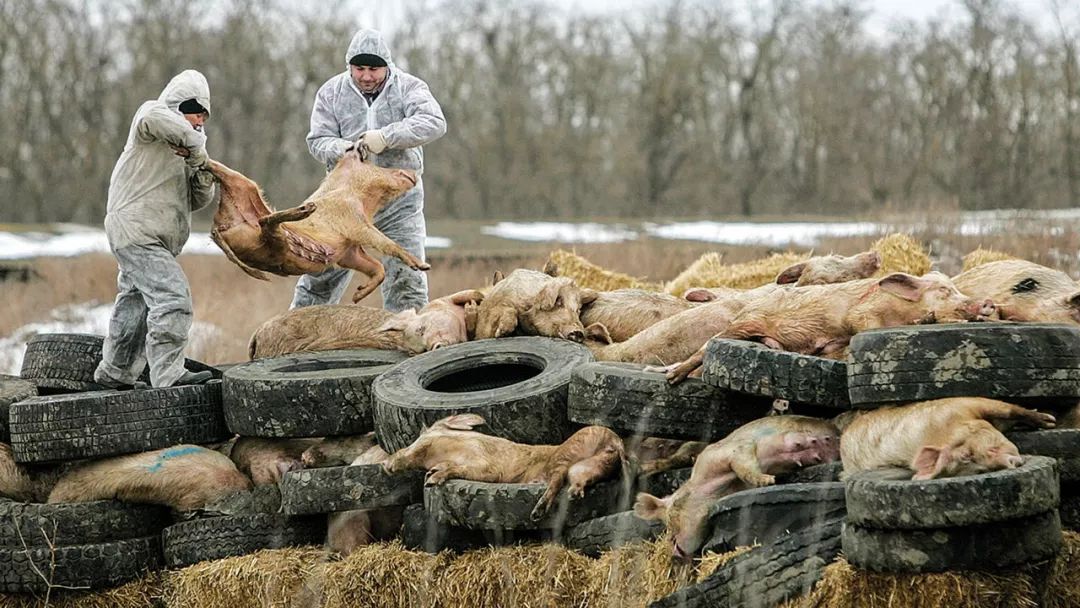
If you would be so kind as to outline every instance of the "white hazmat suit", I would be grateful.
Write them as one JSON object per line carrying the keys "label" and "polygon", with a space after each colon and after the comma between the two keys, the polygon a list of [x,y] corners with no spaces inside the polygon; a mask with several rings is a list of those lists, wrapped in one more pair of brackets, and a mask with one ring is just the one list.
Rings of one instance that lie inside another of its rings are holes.
{"label": "white hazmat suit", "polygon": [[[158,98],[141,104],[134,117],[125,146],[111,175],[105,228],[110,247],[119,262],[118,291],[101,360],[94,379],[105,385],[133,384],[149,361],[151,384],[156,387],[171,386],[186,375],[183,352],[192,322],[192,303],[187,280],[176,258],[189,237],[191,213],[213,201],[217,188],[210,172],[197,170],[207,162],[205,133],[195,130],[178,109],[183,100],[193,99],[210,112],[209,86],[203,74],[188,69],[171,79]],[[169,145],[187,148],[190,156],[182,158]]]}
{"label": "white hazmat suit", "polygon": [[[446,123],[440,106],[422,80],[400,70],[393,64],[390,51],[379,32],[365,28],[355,34],[345,55],[346,70],[328,80],[318,90],[312,112],[307,142],[311,155],[331,169],[345,152],[365,131],[378,130],[385,138],[387,149],[371,157],[377,166],[414,170],[419,178],[423,169],[423,145],[438,139],[446,132]],[[418,179],[416,186],[378,212],[373,219],[376,228],[421,260],[425,259],[426,226],[423,212],[424,192],[422,179]],[[424,306],[428,302],[426,274],[410,268],[396,258],[385,256],[382,260],[387,275],[381,286],[384,308],[392,312]],[[291,308],[321,304],[338,303],[348,286],[352,271],[344,268],[332,268],[323,272],[301,276],[296,288]],[[388,75],[377,97],[370,103],[355,84],[348,69],[348,61],[357,54],[371,54],[382,58],[388,66]]]}

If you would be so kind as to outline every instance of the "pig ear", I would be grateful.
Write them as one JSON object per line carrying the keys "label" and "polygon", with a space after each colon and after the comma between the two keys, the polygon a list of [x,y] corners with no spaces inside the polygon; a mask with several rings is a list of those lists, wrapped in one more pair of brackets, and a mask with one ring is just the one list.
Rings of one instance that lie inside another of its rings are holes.
{"label": "pig ear", "polygon": [[479,426],[485,423],[485,419],[477,414],[458,414],[442,420],[442,425],[448,428],[458,430],[472,430],[475,426]]}
{"label": "pig ear", "polygon": [[560,278],[547,282],[537,295],[533,305],[533,309],[538,310],[551,310],[555,308],[557,300],[561,290],[569,283],[569,279],[565,278]]}
{"label": "pig ear", "polygon": [[807,268],[808,264],[807,262],[801,262],[788,267],[780,272],[775,279],[775,284],[789,284],[796,283]]}
{"label": "pig ear", "polygon": [[948,448],[941,448],[930,446],[922,446],[912,462],[911,467],[915,472],[911,480],[927,480],[935,478],[942,472],[949,457],[949,453]]}
{"label": "pig ear", "polygon": [[482,302],[484,298],[484,294],[480,290],[471,289],[455,293],[449,296],[451,303],[455,305],[463,305],[472,302]]}
{"label": "pig ear", "polygon": [[591,303],[596,300],[599,294],[597,291],[589,288],[582,288],[580,291],[581,297],[581,301],[582,305]]}
{"label": "pig ear", "polygon": [[549,258],[541,271],[551,277],[558,277],[558,267],[554,260]]}
{"label": "pig ear", "polygon": [[377,332],[403,331],[407,328],[408,321],[417,316],[416,310],[409,308],[395,314],[376,329]]}
{"label": "pig ear", "polygon": [[1066,301],[1068,306],[1074,309],[1080,309],[1080,292],[1069,295]]}
{"label": "pig ear", "polygon": [[895,295],[909,301],[918,301],[925,287],[925,282],[914,276],[902,273],[893,273],[879,280],[878,284],[882,291]]}
{"label": "pig ear", "polygon": [[493,275],[493,279],[492,286],[498,283],[504,279],[504,275],[501,270],[496,270]]}
{"label": "pig ear", "polygon": [[647,493],[642,492],[637,494],[636,500],[633,509],[636,516],[642,519],[649,520],[662,520],[671,504],[671,496],[662,499]]}
{"label": "pig ear", "polygon": [[683,298],[688,301],[693,302],[707,302],[715,300],[716,296],[710,290],[703,288],[694,288],[685,292]]}

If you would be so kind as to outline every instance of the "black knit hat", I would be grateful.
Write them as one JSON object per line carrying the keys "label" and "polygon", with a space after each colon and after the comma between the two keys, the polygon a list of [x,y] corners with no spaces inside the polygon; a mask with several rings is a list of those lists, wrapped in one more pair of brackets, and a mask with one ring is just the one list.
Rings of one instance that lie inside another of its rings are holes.
{"label": "black knit hat", "polygon": [[199,102],[194,99],[187,99],[179,104],[179,111],[184,114],[200,114],[208,112]]}
{"label": "black knit hat", "polygon": [[387,65],[386,61],[378,55],[366,53],[360,53],[352,57],[349,62],[352,65],[357,66],[380,67],[386,67]]}

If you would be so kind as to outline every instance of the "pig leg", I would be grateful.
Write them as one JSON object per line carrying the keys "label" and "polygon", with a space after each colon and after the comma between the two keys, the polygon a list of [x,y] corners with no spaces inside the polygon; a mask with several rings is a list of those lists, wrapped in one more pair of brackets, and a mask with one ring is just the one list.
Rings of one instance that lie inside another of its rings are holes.
{"label": "pig leg", "polygon": [[764,473],[761,468],[756,454],[756,450],[753,444],[749,444],[742,449],[735,451],[730,458],[730,465],[731,469],[739,479],[751,487],[760,487],[775,484],[775,477]]}
{"label": "pig leg", "polygon": [[339,266],[355,270],[368,277],[368,281],[363,285],[358,287],[352,299],[354,304],[359,302],[377,288],[385,278],[385,270],[380,262],[366,253],[361,246],[355,245],[347,250],[338,262]]}
{"label": "pig leg", "polygon": [[317,210],[317,206],[315,202],[309,202],[299,206],[285,210],[277,211],[262,217],[258,221],[260,226],[264,231],[268,231],[272,230],[282,223],[287,222],[303,220],[311,215]]}
{"label": "pig leg", "polygon": [[425,478],[424,485],[439,485],[449,479],[466,479],[471,481],[488,482],[498,482],[502,481],[496,472],[486,472],[478,468],[460,465],[456,463],[445,461],[436,464],[429,468]]}
{"label": "pig leg", "polygon": [[705,448],[709,444],[702,442],[688,441],[679,447],[676,452],[668,457],[651,460],[644,463],[641,467],[641,473],[647,473],[658,472],[678,468],[692,466],[696,458]]}
{"label": "pig leg", "polygon": [[238,266],[243,271],[250,276],[257,279],[265,281],[269,281],[269,277],[263,272],[250,267],[239,259],[233,251],[227,242],[221,235],[217,227],[215,227],[210,231],[210,236],[213,241],[225,254],[228,260]]}
{"label": "pig leg", "polygon": [[355,243],[361,244],[379,252],[399,259],[414,270],[430,270],[430,265],[418,259],[394,241],[372,226],[366,225],[360,227],[357,234],[348,236]]}
{"label": "pig leg", "polygon": [[974,408],[974,414],[992,423],[1006,423],[1016,421],[1024,423],[1037,428],[1053,428],[1056,423],[1054,415],[1039,412],[1008,403],[993,401],[982,402]]}

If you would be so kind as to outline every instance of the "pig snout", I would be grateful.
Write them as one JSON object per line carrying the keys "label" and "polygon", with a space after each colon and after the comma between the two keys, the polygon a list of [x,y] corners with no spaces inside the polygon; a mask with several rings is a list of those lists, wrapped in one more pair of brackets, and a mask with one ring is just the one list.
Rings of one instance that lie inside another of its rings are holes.
{"label": "pig snout", "polygon": [[564,334],[564,339],[565,339],[580,343],[584,341],[584,333],[582,330],[574,329]]}
{"label": "pig snout", "polygon": [[680,546],[677,540],[672,540],[673,548],[673,557],[681,561],[691,561],[691,555],[684,551]]}
{"label": "pig snout", "polygon": [[973,302],[966,307],[966,313],[970,316],[970,320],[977,321],[985,320],[994,316],[997,312],[997,308],[991,299],[986,299],[980,302]]}
{"label": "pig snout", "polygon": [[1018,455],[1010,454],[1004,455],[1004,463],[1006,468],[1016,468],[1020,467],[1023,463],[1023,457]]}

